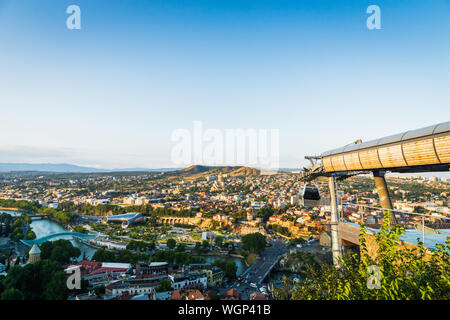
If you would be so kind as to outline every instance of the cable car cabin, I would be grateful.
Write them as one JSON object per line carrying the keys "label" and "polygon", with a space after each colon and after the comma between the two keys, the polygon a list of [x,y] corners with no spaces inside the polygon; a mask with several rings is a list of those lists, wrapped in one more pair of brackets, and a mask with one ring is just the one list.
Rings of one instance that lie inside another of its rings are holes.
{"label": "cable car cabin", "polygon": [[299,203],[302,205],[306,207],[315,207],[319,206],[321,197],[320,194],[319,189],[314,186],[308,185],[302,187],[299,193]]}

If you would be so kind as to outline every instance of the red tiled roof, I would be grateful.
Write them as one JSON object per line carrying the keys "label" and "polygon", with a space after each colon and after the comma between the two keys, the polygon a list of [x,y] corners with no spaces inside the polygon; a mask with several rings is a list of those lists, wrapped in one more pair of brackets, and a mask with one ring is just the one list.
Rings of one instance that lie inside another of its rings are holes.
{"label": "red tiled roof", "polygon": [[236,290],[233,288],[229,290],[229,291],[222,295],[222,298],[231,298],[240,299],[240,293]]}
{"label": "red tiled roof", "polygon": [[122,271],[124,272],[128,270],[127,268],[116,268],[102,267],[95,270],[90,273],[89,274],[89,275],[93,275],[102,273],[115,272]]}
{"label": "red tiled roof", "polygon": [[92,268],[95,268],[101,264],[101,262],[86,260],[82,260],[75,265],[77,265],[88,266]]}
{"label": "red tiled roof", "polygon": [[263,294],[258,292],[254,292],[250,294],[250,300],[268,300],[268,298]]}
{"label": "red tiled roof", "polygon": [[179,290],[174,290],[171,297],[171,300],[185,300],[183,299],[190,300],[198,300],[204,298],[203,294],[198,290],[194,289],[189,289],[181,293],[181,291]]}

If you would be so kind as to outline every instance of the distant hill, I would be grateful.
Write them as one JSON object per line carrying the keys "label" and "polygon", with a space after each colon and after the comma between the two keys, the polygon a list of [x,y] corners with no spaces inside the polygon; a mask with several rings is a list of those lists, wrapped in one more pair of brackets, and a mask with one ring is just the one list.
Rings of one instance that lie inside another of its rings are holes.
{"label": "distant hill", "polygon": [[0,172],[14,172],[29,171],[45,172],[68,173],[95,173],[118,172],[132,171],[137,172],[163,172],[170,171],[178,170],[180,169],[162,168],[151,169],[145,168],[136,168],[114,169],[101,169],[95,168],[62,163],[63,164],[40,163],[42,164],[20,163],[0,163]]}
{"label": "distant hill", "polygon": [[260,174],[260,170],[243,166],[209,166],[197,165],[193,165],[184,169],[175,171],[169,173],[169,175],[185,176],[189,177],[198,178],[211,175],[218,175],[219,173],[226,174],[230,176],[241,176],[258,175]]}
{"label": "distant hill", "polygon": [[68,164],[54,164],[46,163],[48,164],[43,163],[39,164],[21,163],[0,163],[0,172],[23,171],[30,171],[53,172],[73,172],[73,173],[77,172],[81,173],[102,172],[107,172],[108,170],[80,166]]}

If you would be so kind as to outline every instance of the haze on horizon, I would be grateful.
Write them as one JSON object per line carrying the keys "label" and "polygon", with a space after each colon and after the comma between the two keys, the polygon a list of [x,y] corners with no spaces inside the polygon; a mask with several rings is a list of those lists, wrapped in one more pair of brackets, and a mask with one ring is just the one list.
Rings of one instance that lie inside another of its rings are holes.
{"label": "haze on horizon", "polygon": [[[271,0],[215,1],[199,0],[187,2],[174,0],[139,2],[107,1],[24,1],[0,0],[0,66],[2,73],[0,80],[0,163],[67,163],[98,168],[172,168],[181,166],[171,163],[171,132],[181,128],[192,130],[194,121],[201,120],[205,128],[228,129],[280,129],[280,168],[295,168],[307,164],[303,157],[347,144],[359,139],[365,141],[450,120],[450,2],[443,0],[428,3],[421,1],[396,2],[388,1],[295,1]],[[66,25],[66,7],[74,3],[80,6],[82,13],[82,30],[67,30]],[[381,8],[382,30],[368,30],[366,8],[375,3]]]}

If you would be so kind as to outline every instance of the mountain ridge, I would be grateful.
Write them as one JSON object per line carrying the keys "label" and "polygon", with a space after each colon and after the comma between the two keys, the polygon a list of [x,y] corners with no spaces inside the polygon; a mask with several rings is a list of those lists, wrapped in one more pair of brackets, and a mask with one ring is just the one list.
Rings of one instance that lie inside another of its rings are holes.
{"label": "mountain ridge", "polygon": [[179,168],[133,168],[101,169],[92,167],[75,165],[72,164],[62,163],[0,163],[0,172],[7,172],[30,171],[46,172],[69,173],[98,173],[117,172],[132,171],[149,172],[153,172],[172,171],[179,170]]}

